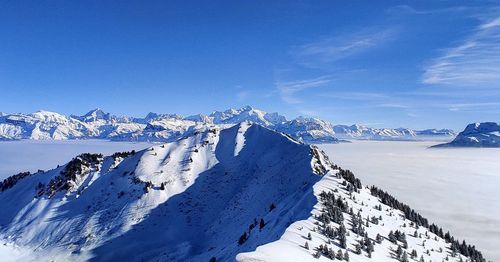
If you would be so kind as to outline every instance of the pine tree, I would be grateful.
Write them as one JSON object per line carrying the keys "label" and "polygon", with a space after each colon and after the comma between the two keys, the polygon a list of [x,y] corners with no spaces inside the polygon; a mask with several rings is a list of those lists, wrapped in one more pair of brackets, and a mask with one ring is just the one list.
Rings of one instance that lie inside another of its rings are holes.
{"label": "pine tree", "polygon": [[408,248],[408,245],[406,239],[405,239],[401,242],[403,243],[403,247],[404,249]]}
{"label": "pine tree", "polygon": [[238,244],[241,245],[246,242],[247,238],[247,234],[245,231],[240,237],[238,241]]}
{"label": "pine tree", "polygon": [[345,261],[349,261],[349,255],[347,251],[344,253],[344,259]]}
{"label": "pine tree", "polygon": [[417,253],[417,252],[414,248],[411,253],[411,258],[414,259],[418,256]]}
{"label": "pine tree", "polygon": [[378,242],[379,244],[383,241],[383,237],[379,234],[377,234],[376,237],[377,244]]}
{"label": "pine tree", "polygon": [[395,235],[392,230],[391,230],[388,236],[389,241],[393,242],[391,243],[396,243],[397,240]]}
{"label": "pine tree", "polygon": [[406,252],[403,252],[403,254],[401,260],[403,262],[409,262],[408,257]]}
{"label": "pine tree", "polygon": [[367,254],[368,252],[368,257],[372,258],[371,257],[371,255],[374,250],[374,247],[372,241],[367,238],[364,239],[367,239],[366,248]]}
{"label": "pine tree", "polygon": [[259,226],[259,229],[261,229],[265,227],[265,223],[263,219],[264,218],[261,218]]}
{"label": "pine tree", "polygon": [[309,231],[307,238],[310,240],[312,240],[312,237],[310,232]]}
{"label": "pine tree", "polygon": [[396,252],[398,258],[400,258],[403,253],[403,251],[401,247],[402,246],[398,246],[398,248]]}
{"label": "pine tree", "polygon": [[346,248],[347,246],[346,234],[346,230],[344,224],[342,223],[339,228],[338,231],[338,233],[340,245],[342,248]]}
{"label": "pine tree", "polygon": [[361,254],[361,252],[362,250],[360,245],[358,243],[357,245],[356,243],[355,248],[357,254]]}
{"label": "pine tree", "polygon": [[342,260],[344,256],[342,252],[343,251],[339,249],[336,256],[337,259]]}
{"label": "pine tree", "polygon": [[306,240],[304,247],[305,249],[309,250],[309,246],[307,241]]}
{"label": "pine tree", "polygon": [[340,234],[339,236],[339,240],[341,248],[346,248],[347,246],[347,241],[345,233],[344,234]]}

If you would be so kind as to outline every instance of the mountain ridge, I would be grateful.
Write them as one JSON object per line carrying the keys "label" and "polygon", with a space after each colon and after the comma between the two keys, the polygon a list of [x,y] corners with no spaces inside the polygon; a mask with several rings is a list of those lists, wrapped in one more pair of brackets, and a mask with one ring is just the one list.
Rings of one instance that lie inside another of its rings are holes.
{"label": "mountain ridge", "polygon": [[135,141],[170,142],[189,134],[205,126],[218,125],[225,127],[246,121],[253,122],[280,132],[286,133],[306,143],[337,143],[340,139],[387,140],[451,140],[455,133],[448,129],[432,129],[417,131],[405,128],[392,129],[388,128],[382,128],[378,129],[356,125],[335,125],[317,118],[300,117],[290,120],[278,113],[269,113],[249,106],[238,109],[230,109],[223,111],[215,111],[208,115],[199,114],[185,117],[174,114],[167,114],[149,113],[143,118],[137,118],[125,116],[121,117],[112,115],[98,108],[90,111],[82,116],[71,115],[67,116],[53,112],[45,111],[40,111],[30,114],[0,114],[0,140],[12,140],[27,139],[42,140],[97,139],[105,139],[115,141]]}
{"label": "mountain ridge", "polygon": [[495,122],[485,122],[479,123],[472,123],[466,126],[464,130],[458,134],[454,140],[448,143],[442,144],[437,145],[432,147],[500,147],[500,125]]}

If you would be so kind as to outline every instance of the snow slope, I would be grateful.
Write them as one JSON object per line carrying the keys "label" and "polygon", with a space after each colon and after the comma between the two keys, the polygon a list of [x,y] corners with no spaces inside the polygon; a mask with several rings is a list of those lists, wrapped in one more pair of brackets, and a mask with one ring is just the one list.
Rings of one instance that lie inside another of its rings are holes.
{"label": "snow slope", "polygon": [[245,121],[252,122],[277,131],[289,134],[299,140],[308,143],[336,143],[339,139],[400,140],[438,139],[449,140],[455,134],[450,130],[430,130],[416,131],[402,128],[396,129],[376,129],[356,125],[348,126],[340,125],[334,126],[330,123],[316,118],[309,118],[299,117],[289,120],[277,113],[268,113],[249,106],[238,109],[229,109],[225,111],[216,111],[209,115],[201,114],[185,117],[174,114],[163,114],[149,113],[145,118],[121,117],[115,116],[98,109],[94,109],[82,116],[66,116],[53,112],[41,111],[31,114],[0,114],[0,140],[34,139],[39,140],[96,139],[106,139],[116,141],[135,141],[172,142],[201,128],[215,124],[221,127],[226,127],[238,124]]}
{"label": "snow slope", "polygon": [[448,143],[435,146],[436,147],[500,147],[500,124],[493,122],[486,122],[482,123],[477,123],[469,124],[463,131],[458,134],[454,140]]}
{"label": "snow slope", "polygon": [[[212,257],[219,261],[280,261],[288,254],[290,261],[314,260],[315,248],[322,244],[338,250],[336,237],[328,240],[322,229],[328,225],[333,230],[340,224],[324,222],[325,216],[319,217],[324,209],[339,215],[330,202],[325,202],[322,191],[331,192],[346,205],[342,210],[345,226],[349,231],[354,219],[347,213],[360,213],[359,220],[371,239],[378,233],[386,238],[390,230],[398,230],[408,235],[416,229],[403,213],[395,208],[384,205],[350,173],[331,164],[325,154],[316,148],[258,125],[245,122],[222,131],[218,126],[210,126],[172,143],[157,145],[138,152],[117,153],[107,157],[97,154],[82,154],[65,165],[49,171],[32,174],[22,173],[4,180],[0,185],[0,236],[4,243],[32,251],[24,260],[47,259],[113,261],[121,260],[132,261],[209,261]],[[438,261],[449,253],[450,244],[430,233],[426,236],[427,221],[411,212],[411,218],[417,218],[422,225],[418,232],[425,236],[414,238],[408,237],[406,252],[416,249],[419,255],[425,251],[419,245],[423,242],[431,254],[424,259]],[[376,244],[372,257],[375,261],[390,260],[397,243],[382,240],[381,244]],[[362,234],[348,231],[347,244],[342,250],[349,253],[352,261],[365,261],[366,254],[354,254],[353,245]],[[380,216],[381,220],[376,224],[362,220],[369,216]],[[307,233],[312,233],[308,251],[303,246],[307,238]],[[458,261],[462,256],[449,256],[450,260]],[[397,208],[406,208],[400,202]],[[476,254],[475,261],[482,261]],[[384,200],[395,201],[384,196]]]}
{"label": "snow slope", "polygon": [[[314,186],[314,192],[317,197],[323,192],[335,192],[336,197],[341,197],[352,208],[354,213],[360,215],[368,237],[374,244],[374,250],[371,256],[363,248],[359,254],[355,251],[357,244],[363,243],[365,237],[363,233],[357,234],[352,231],[353,218],[344,212],[345,220],[340,223],[330,222],[329,225],[338,230],[342,223],[347,230],[347,246],[342,248],[337,238],[327,236],[324,231],[324,225],[319,218],[326,206],[320,202],[315,205],[311,216],[306,220],[297,221],[287,228],[280,240],[258,247],[256,251],[237,255],[237,261],[332,261],[327,255],[321,254],[317,259],[313,258],[319,246],[324,245],[333,251],[336,256],[340,250],[344,254],[348,251],[349,261],[394,261],[403,260],[397,258],[396,252],[399,246],[404,246],[403,242],[399,241],[391,242],[388,237],[391,231],[395,232],[397,230],[405,234],[408,247],[401,249],[407,254],[409,262],[411,253],[414,249],[417,255],[414,260],[418,261],[421,257],[426,261],[465,261],[466,257],[458,253],[453,257],[450,246],[445,240],[432,233],[425,227],[416,227],[412,221],[406,219],[404,213],[381,203],[379,198],[373,196],[368,188],[363,188],[357,192],[350,194],[343,184],[344,180],[333,171],[327,174],[323,179]],[[367,222],[367,219],[372,217],[381,218],[377,223]],[[377,234],[382,235],[382,240],[377,244]],[[383,210],[375,209],[379,204]],[[306,243],[309,248],[304,248]],[[311,240],[307,237],[311,234]]]}

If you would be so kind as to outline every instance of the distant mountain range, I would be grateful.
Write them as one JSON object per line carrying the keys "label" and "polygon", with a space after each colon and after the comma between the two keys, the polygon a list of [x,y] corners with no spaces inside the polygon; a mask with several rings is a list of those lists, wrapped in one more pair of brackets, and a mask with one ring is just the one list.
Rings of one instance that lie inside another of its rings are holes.
{"label": "distant mountain range", "polygon": [[238,109],[231,109],[224,111],[216,111],[208,115],[199,114],[185,117],[175,114],[165,114],[149,113],[143,118],[138,118],[123,116],[114,116],[99,109],[95,109],[82,116],[66,116],[58,113],[46,111],[40,111],[30,114],[12,114],[0,113],[0,140],[15,140],[24,139],[47,140],[90,139],[106,139],[116,141],[137,141],[170,142],[194,133],[208,126],[216,126],[228,127],[246,121],[258,124],[271,129],[288,134],[304,143],[335,143],[341,140],[359,139],[364,140],[450,140],[455,136],[454,131],[447,129],[431,129],[418,131],[406,128],[391,129],[387,128],[373,128],[357,125],[335,125],[317,118],[298,117],[292,120],[288,120],[283,116],[277,113],[270,113],[248,106]]}
{"label": "distant mountain range", "polygon": [[500,124],[493,122],[485,122],[483,123],[473,123],[468,125],[463,131],[458,134],[454,140],[448,143],[441,144],[434,147],[500,147]]}

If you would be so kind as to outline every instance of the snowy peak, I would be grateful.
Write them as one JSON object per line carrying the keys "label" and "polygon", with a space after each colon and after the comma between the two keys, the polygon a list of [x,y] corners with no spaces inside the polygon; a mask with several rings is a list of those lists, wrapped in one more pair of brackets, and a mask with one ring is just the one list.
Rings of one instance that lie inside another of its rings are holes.
{"label": "snowy peak", "polygon": [[260,125],[267,126],[273,126],[281,123],[287,120],[285,117],[280,115],[277,113],[273,113],[269,114],[261,110],[255,109],[251,106],[247,106],[239,109],[229,109],[223,112],[217,111],[213,112],[210,116],[215,124],[235,124],[239,123],[243,121],[249,121]]}
{"label": "snowy peak", "polygon": [[306,143],[334,143],[338,142],[337,138],[335,137],[335,133],[331,124],[325,121],[315,118],[311,118],[299,117],[295,119],[281,124],[278,129],[283,132],[289,134],[297,139]]}
{"label": "snowy peak", "polygon": [[59,113],[42,110],[40,110],[36,112],[31,114],[30,116],[37,120],[49,122],[62,123],[67,122],[67,118]]}
{"label": "snowy peak", "polygon": [[111,115],[108,113],[106,113],[102,110],[98,108],[97,108],[90,111],[84,115],[79,117],[78,116],[74,117],[78,119],[81,121],[89,123],[90,122],[95,122],[100,120],[107,121],[111,120]]}
{"label": "snowy peak", "polygon": [[202,114],[195,114],[197,115],[193,115],[183,118],[186,120],[203,123],[207,123],[212,124],[214,119],[209,116]]}
{"label": "snowy peak", "polygon": [[500,124],[493,122],[484,122],[482,123],[474,123],[467,125],[464,131],[460,132],[452,142],[445,144],[438,145],[435,147],[446,147],[450,146],[461,147],[500,147]]}

